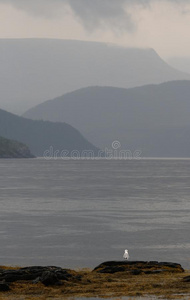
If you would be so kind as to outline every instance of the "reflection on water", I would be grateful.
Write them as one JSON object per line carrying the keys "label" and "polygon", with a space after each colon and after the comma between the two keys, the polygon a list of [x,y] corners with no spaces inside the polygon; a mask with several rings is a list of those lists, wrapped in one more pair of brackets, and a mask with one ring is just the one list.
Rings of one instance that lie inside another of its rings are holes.
{"label": "reflection on water", "polygon": [[129,249],[131,260],[158,260],[180,262],[186,268],[190,268],[190,259],[189,255],[190,247],[189,238],[190,216],[190,203],[189,199],[190,189],[190,160],[142,160],[112,161],[108,160],[94,161],[85,160],[79,161],[74,161],[34,159],[35,160],[0,160],[0,228],[1,236],[0,259],[3,264],[32,265],[55,265],[72,268],[81,267],[93,267],[105,260],[121,260],[124,249]]}

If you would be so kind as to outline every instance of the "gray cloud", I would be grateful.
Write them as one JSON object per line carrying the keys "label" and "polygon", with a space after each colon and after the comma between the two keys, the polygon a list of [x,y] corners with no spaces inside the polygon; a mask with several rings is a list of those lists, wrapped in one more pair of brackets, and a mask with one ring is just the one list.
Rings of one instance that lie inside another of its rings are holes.
{"label": "gray cloud", "polygon": [[75,14],[81,21],[86,28],[91,30],[98,27],[104,27],[112,25],[112,28],[119,29],[119,30],[126,29],[130,30],[130,31],[134,29],[134,24],[130,15],[125,9],[126,0],[90,0],[92,1],[86,0],[71,0],[67,1],[70,6]]}
{"label": "gray cloud", "polygon": [[127,7],[135,5],[146,6],[151,5],[151,3],[158,1],[166,2],[170,2],[175,5],[176,3],[181,5],[189,3],[189,0],[31,0],[0,0],[0,3],[8,4],[8,3],[17,8],[25,11],[30,14],[34,14],[39,16],[43,16],[47,18],[58,16],[60,8],[66,8],[66,6],[70,7],[76,17],[82,24],[87,30],[91,31],[98,28],[103,28],[110,27],[116,31],[120,31],[124,30],[133,31],[135,27],[132,17],[127,11]]}

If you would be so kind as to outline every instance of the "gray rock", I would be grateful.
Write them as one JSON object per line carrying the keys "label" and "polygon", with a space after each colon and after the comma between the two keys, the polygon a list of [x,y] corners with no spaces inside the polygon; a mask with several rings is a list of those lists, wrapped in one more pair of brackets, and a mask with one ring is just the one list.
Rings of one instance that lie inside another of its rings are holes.
{"label": "gray rock", "polygon": [[42,275],[40,279],[41,283],[42,283],[46,286],[62,285],[60,284],[62,284],[59,280],[56,274],[54,273],[56,272],[49,271],[45,271]]}
{"label": "gray rock", "polygon": [[171,273],[178,272],[184,272],[184,270],[181,266],[180,264],[174,263],[151,261],[110,261],[102,263],[93,270],[94,271],[101,273],[110,273],[110,274],[118,272],[126,272],[132,275],[138,275],[142,273],[147,274],[156,274],[164,272],[173,272]]}
{"label": "gray rock", "polygon": [[1,269],[0,272],[0,281],[4,280],[6,282],[26,281],[32,281],[35,283],[40,279],[38,278],[43,278],[44,274],[48,272],[52,274],[52,279],[53,277],[53,273],[57,279],[57,281],[63,280],[67,281],[73,279],[74,277],[70,271],[66,269],[63,269],[59,267],[50,266],[46,267],[37,266],[33,266],[31,267],[27,267],[14,270],[10,269],[11,270],[5,270]]}

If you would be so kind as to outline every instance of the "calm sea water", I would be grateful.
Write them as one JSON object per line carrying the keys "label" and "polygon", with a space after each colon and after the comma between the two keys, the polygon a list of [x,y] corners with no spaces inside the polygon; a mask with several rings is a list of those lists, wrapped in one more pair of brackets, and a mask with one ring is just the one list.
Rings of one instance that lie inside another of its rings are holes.
{"label": "calm sea water", "polygon": [[171,261],[182,263],[185,268],[190,268],[190,160],[113,160],[80,160],[76,161],[33,159],[29,160],[0,160],[0,235],[1,239],[0,256],[0,264],[19,265],[54,265],[71,268],[84,267],[93,267],[106,260],[121,260],[125,248],[129,250],[130,260],[148,260]]}

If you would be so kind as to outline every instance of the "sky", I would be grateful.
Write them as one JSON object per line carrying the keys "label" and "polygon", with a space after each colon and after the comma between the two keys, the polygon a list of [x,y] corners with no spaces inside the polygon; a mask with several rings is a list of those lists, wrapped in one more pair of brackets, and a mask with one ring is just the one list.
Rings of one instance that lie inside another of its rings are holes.
{"label": "sky", "polygon": [[70,39],[96,41],[111,43],[127,47],[133,47],[154,48],[162,58],[166,58],[176,56],[189,56],[190,50],[190,0],[0,0],[0,38],[47,38]]}

